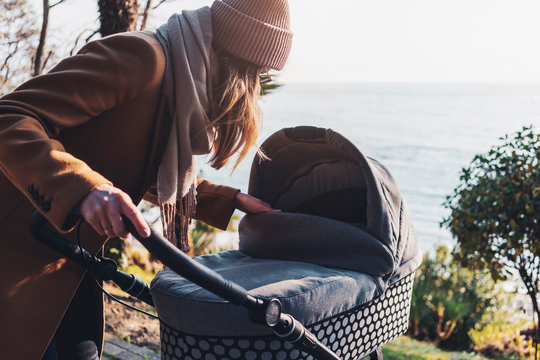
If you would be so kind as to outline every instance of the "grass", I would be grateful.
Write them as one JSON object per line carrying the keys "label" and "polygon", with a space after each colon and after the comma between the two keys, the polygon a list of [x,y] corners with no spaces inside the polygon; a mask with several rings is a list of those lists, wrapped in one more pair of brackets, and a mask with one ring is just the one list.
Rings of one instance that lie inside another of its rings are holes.
{"label": "grass", "polygon": [[[473,353],[457,352],[449,352],[439,349],[432,344],[415,340],[406,336],[402,336],[383,346],[383,355],[385,360],[488,360],[488,358]],[[505,360],[520,360],[516,357],[504,357]]]}

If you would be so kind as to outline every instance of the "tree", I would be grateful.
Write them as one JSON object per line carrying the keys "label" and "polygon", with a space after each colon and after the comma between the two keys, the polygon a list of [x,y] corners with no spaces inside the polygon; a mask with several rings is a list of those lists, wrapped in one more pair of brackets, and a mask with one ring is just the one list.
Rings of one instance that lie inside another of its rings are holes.
{"label": "tree", "polygon": [[42,0],[43,8],[41,28],[37,25],[36,16],[28,2],[24,0],[9,0],[0,2],[0,46],[0,73],[2,77],[0,81],[0,96],[7,93],[33,76],[39,75],[48,68],[48,64],[54,62],[55,52],[55,46],[47,46],[47,40],[49,17],[50,10],[66,0],[58,0],[51,5],[48,0]]}
{"label": "tree", "polygon": [[7,93],[12,90],[17,86],[31,77],[32,61],[35,51],[38,31],[38,27],[34,20],[35,16],[25,0],[9,0],[0,2],[0,80],[0,96]]}
{"label": "tree", "polygon": [[538,342],[540,338],[540,313],[538,299],[540,283],[540,136],[531,125],[512,135],[501,138],[502,144],[494,147],[485,155],[476,155],[469,167],[463,169],[460,178],[460,183],[443,205],[451,210],[451,215],[442,222],[457,240],[457,245],[454,252],[457,260],[465,266],[473,270],[488,268],[494,280],[508,277],[513,271],[518,273],[524,284],[533,306],[536,333],[535,346],[538,359]]}

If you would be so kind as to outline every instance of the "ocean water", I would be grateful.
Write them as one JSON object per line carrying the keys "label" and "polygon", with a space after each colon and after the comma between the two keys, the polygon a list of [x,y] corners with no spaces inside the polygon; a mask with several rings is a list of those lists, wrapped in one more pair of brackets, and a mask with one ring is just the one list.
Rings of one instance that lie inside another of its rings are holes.
{"label": "ocean water", "polygon": [[[259,143],[276,131],[285,127],[308,125],[331,128],[345,136],[367,155],[376,159],[386,166],[393,175],[412,214],[414,224],[422,250],[430,250],[439,244],[454,244],[450,233],[438,225],[449,213],[441,205],[458,183],[460,170],[469,164],[475,154],[487,152],[504,134],[514,132],[526,125],[534,124],[540,132],[540,84],[385,84],[286,84],[261,100],[263,127]],[[202,176],[211,181],[247,190],[253,153],[251,153],[232,174],[230,169],[212,170],[205,162],[205,158],[197,159]]]}

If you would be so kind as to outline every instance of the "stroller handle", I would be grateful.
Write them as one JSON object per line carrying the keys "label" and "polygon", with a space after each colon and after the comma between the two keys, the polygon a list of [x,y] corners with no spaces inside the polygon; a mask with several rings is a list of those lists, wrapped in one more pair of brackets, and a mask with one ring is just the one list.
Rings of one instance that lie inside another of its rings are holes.
{"label": "stroller handle", "polygon": [[122,215],[122,219],[128,230],[147,250],[158,258],[162,263],[173,271],[209,291],[234,304],[242,306],[253,312],[259,312],[264,305],[263,301],[248,294],[246,289],[230,281],[223,278],[220,274],[193,260],[187,255],[176,247],[170,242],[152,231],[150,236],[145,238],[140,235],[130,220],[126,217]]}
{"label": "stroller handle", "polygon": [[[129,232],[139,240],[147,250],[156,256],[168,267],[173,271],[205,289],[232,303],[245,307],[250,312],[252,321],[264,324],[273,328],[274,332],[280,337],[291,343],[298,343],[302,349],[320,360],[341,360],[338,356],[323,344],[311,333],[290,315],[281,313],[281,306],[277,300],[264,301],[248,294],[246,289],[224,278],[218,273],[195,261],[188,256],[168,241],[154,232],[147,238],[140,236],[134,226],[128,218],[121,216]],[[280,305],[275,306],[276,302]]]}
{"label": "stroller handle", "polygon": [[[291,343],[298,343],[302,349],[320,360],[339,360],[340,358],[323,344],[311,333],[290,315],[281,312],[281,305],[278,299],[263,299],[249,295],[243,287],[224,278],[218,273],[192,259],[164,238],[152,231],[150,236],[146,238],[142,237],[128,218],[122,216],[122,220],[131,234],[140,241],[145,248],[173,271],[205,289],[236,305],[246,308],[252,321],[271,327],[276,335]],[[81,247],[71,243],[54,231],[45,226],[48,221],[37,211],[31,216],[30,229],[35,237],[49,247],[80,264],[102,280],[112,280],[125,291],[132,295],[153,306],[153,301],[148,285],[129,274],[123,273],[117,270],[114,261],[93,256]]]}
{"label": "stroller handle", "polygon": [[46,226],[48,220],[37,211],[31,215],[30,230],[33,236],[45,245],[80,265],[91,273],[97,280],[111,280],[115,283],[125,292],[132,296],[141,300],[151,306],[154,306],[153,299],[150,292],[149,286],[144,282],[133,275],[118,270],[116,262],[111,259],[94,256],[85,249],[70,242],[64,238],[59,234]]}

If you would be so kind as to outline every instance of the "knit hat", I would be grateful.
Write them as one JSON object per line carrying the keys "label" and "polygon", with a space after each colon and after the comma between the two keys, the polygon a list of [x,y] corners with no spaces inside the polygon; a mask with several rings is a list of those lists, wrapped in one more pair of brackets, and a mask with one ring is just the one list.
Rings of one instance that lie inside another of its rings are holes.
{"label": "knit hat", "polygon": [[289,9],[287,0],[217,0],[211,5],[214,39],[215,44],[229,53],[242,59],[260,66],[279,70],[283,68],[290,52],[292,40],[292,34],[290,27]]}

